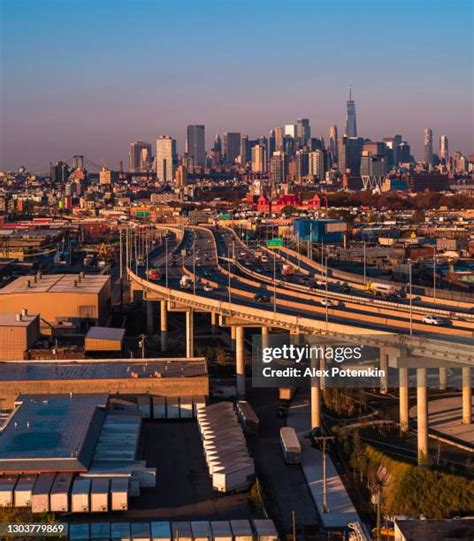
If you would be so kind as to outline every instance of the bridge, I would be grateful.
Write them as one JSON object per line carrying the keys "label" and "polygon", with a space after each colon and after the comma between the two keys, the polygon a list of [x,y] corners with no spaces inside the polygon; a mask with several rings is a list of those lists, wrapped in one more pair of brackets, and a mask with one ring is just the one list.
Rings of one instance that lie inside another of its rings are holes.
{"label": "bridge", "polygon": [[[411,368],[416,370],[418,455],[421,463],[428,452],[428,414],[427,367],[439,366],[439,387],[444,390],[448,384],[448,366],[460,370],[462,385],[462,420],[465,425],[472,423],[472,365],[474,361],[474,314],[470,313],[470,304],[442,299],[436,306],[431,298],[421,298],[415,306],[410,298],[394,302],[367,298],[355,280],[351,285],[351,294],[343,294],[336,288],[338,280],[330,275],[329,270],[287,248],[280,249],[279,253],[259,247],[264,256],[258,259],[250,246],[240,240],[232,229],[216,227],[157,225],[157,229],[172,236],[155,252],[145,251],[146,244],[132,239],[141,232],[133,225],[125,231],[125,263],[122,249],[121,268],[125,269],[133,291],[140,291],[148,305],[147,316],[151,327],[152,303],[160,302],[160,327],[162,352],[167,348],[167,312],[184,312],[186,321],[186,356],[194,356],[194,313],[210,313],[212,328],[229,327],[235,351],[237,390],[240,397],[245,396],[244,329],[260,329],[263,348],[268,344],[271,329],[297,334],[314,335],[376,347],[380,352],[380,367],[386,374],[380,381],[381,393],[388,393],[387,367],[398,369],[399,378],[399,422],[402,433],[409,430],[408,392]],[[321,427],[321,390],[324,386],[324,379],[313,379],[311,383],[311,427]],[[161,281],[148,280],[143,268],[138,268],[137,261],[146,259],[146,265],[165,269]],[[425,313],[435,313],[450,318],[450,326],[429,326],[422,320]],[[285,263],[299,268],[293,277],[278,278]],[[305,284],[307,276],[325,282],[320,290]],[[186,274],[192,285],[192,292],[180,288],[179,279]],[[271,302],[259,303],[259,297],[266,296]],[[266,258],[268,265],[262,265],[261,260]]]}

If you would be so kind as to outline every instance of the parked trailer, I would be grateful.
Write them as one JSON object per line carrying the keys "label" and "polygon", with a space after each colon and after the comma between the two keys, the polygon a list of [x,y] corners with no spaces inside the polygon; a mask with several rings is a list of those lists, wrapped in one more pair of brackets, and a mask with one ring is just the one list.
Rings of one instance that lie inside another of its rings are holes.
{"label": "parked trailer", "polygon": [[109,522],[94,522],[90,524],[90,531],[91,539],[95,541],[109,541],[111,534],[111,526]]}
{"label": "parked trailer", "polygon": [[76,478],[73,484],[72,490],[71,503],[71,511],[79,513],[84,512],[90,512],[90,498],[91,480],[86,478]]}
{"label": "parked trailer", "polygon": [[111,479],[111,511],[123,511],[128,510],[129,482],[129,477],[117,477]]}
{"label": "parked trailer", "polygon": [[91,512],[107,512],[109,507],[108,503],[109,497],[109,488],[110,482],[108,478],[96,478],[92,480],[92,486],[90,496],[90,502]]}
{"label": "parked trailer", "polygon": [[233,541],[232,530],[229,521],[211,521],[211,525],[213,537],[213,541]]}
{"label": "parked trailer", "polygon": [[21,476],[17,482],[15,489],[14,496],[14,507],[30,507],[32,500],[32,492],[37,479],[37,475],[27,476]]}
{"label": "parked trailer", "polygon": [[220,492],[228,492],[248,489],[247,488],[255,481],[255,470],[253,461],[250,458],[248,463],[244,463],[214,471],[212,475],[212,480],[213,488]]}
{"label": "parked trailer", "polygon": [[14,502],[14,490],[18,479],[18,475],[9,475],[11,476],[0,477],[0,507],[12,507]]}
{"label": "parked trailer", "polygon": [[285,462],[288,464],[299,464],[301,460],[301,446],[297,435],[293,427],[282,427],[280,430],[280,442]]}
{"label": "parked trailer", "polygon": [[138,395],[137,398],[138,409],[141,413],[143,418],[147,419],[151,418],[150,397],[149,395]]}
{"label": "parked trailer", "polygon": [[149,522],[131,522],[131,537],[132,541],[150,541],[151,537],[150,525]]}
{"label": "parked trailer", "polygon": [[236,406],[237,414],[245,434],[250,435],[257,435],[259,423],[259,419],[255,412],[251,406],[247,401],[238,401]]}
{"label": "parked trailer", "polygon": [[193,409],[192,398],[190,397],[181,397],[180,400],[180,418],[183,419],[189,419],[193,417]]}
{"label": "parked trailer", "polygon": [[166,398],[161,396],[153,396],[152,398],[153,412],[153,418],[156,419],[166,419],[167,415],[166,408]]}
{"label": "parked trailer", "polygon": [[253,541],[254,537],[252,528],[250,522],[247,520],[231,520],[230,523],[234,537],[234,541]]}
{"label": "parked trailer", "polygon": [[190,522],[181,521],[179,522],[172,522],[172,532],[174,540],[185,541],[193,541],[193,536]]}
{"label": "parked trailer", "polygon": [[50,511],[50,494],[55,478],[55,473],[43,473],[45,474],[40,474],[32,492],[32,513],[44,513]]}
{"label": "parked trailer", "polygon": [[126,522],[111,522],[111,541],[131,541],[131,532],[130,523]]}
{"label": "parked trailer", "polygon": [[212,532],[210,522],[206,521],[191,521],[191,525],[194,541],[212,541],[213,537],[212,536]]}
{"label": "parked trailer", "polygon": [[167,418],[170,419],[179,419],[180,411],[179,403],[180,403],[179,397],[167,397],[166,401],[167,411]]}
{"label": "parked trailer", "polygon": [[263,519],[261,520],[254,520],[253,522],[256,534],[256,539],[259,541],[278,541],[278,535],[274,524],[272,520],[268,519]]}
{"label": "parked trailer", "polygon": [[69,502],[71,489],[74,477],[72,473],[58,473],[53,484],[50,495],[50,512],[68,512],[70,508]]}
{"label": "parked trailer", "polygon": [[172,541],[171,526],[169,522],[163,521],[156,521],[150,523],[151,531],[151,537],[152,541]]}
{"label": "parked trailer", "polygon": [[199,396],[194,396],[192,397],[193,405],[193,417],[197,417],[198,410],[205,407],[206,405],[206,397],[203,395]]}
{"label": "parked trailer", "polygon": [[91,539],[90,534],[90,530],[89,523],[81,523],[75,524],[73,523],[68,525],[68,535],[69,535],[68,539],[71,541],[88,541]]}

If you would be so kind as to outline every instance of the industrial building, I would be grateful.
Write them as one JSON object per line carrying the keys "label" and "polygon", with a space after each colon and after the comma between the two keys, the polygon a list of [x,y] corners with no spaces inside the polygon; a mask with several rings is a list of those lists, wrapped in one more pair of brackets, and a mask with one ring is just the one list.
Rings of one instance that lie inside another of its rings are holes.
{"label": "industrial building", "polygon": [[21,360],[25,358],[27,350],[31,348],[39,338],[40,332],[40,319],[38,315],[29,315],[27,311],[24,309],[17,313],[12,313],[8,312],[0,313],[0,359],[5,360]]}
{"label": "industrial building", "polygon": [[103,275],[60,274],[43,275],[39,273],[35,275],[22,276],[0,289],[0,312],[18,313],[25,309],[31,314],[39,314],[42,326],[56,327],[63,322],[67,322],[77,325],[86,322],[97,324],[104,324],[109,314],[111,306],[111,292],[110,277]]}
{"label": "industrial building", "polygon": [[311,242],[329,244],[338,244],[343,242],[347,227],[345,222],[341,220],[329,219],[321,219],[313,220],[305,218],[295,219],[293,226],[293,231],[296,238],[302,241],[310,240]]}
{"label": "industrial building", "polygon": [[4,408],[12,408],[19,394],[37,394],[39,389],[46,398],[57,393],[82,393],[86,388],[89,392],[119,395],[136,395],[143,394],[152,396],[177,397],[209,396],[209,382],[206,362],[203,357],[182,359],[178,358],[148,359],[121,359],[61,361],[51,360],[47,362],[30,361],[26,363],[10,362],[0,362],[0,397]]}

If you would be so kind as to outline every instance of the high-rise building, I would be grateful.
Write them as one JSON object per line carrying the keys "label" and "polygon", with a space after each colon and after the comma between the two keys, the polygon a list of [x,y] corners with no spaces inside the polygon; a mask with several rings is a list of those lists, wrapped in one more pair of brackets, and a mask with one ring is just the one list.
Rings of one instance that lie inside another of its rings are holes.
{"label": "high-rise building", "polygon": [[353,138],[357,137],[356,109],[355,102],[352,98],[351,88],[349,94],[349,100],[347,101],[346,120],[345,136],[349,138]]}
{"label": "high-rise building", "polygon": [[[284,130],[285,129],[281,127],[277,127],[274,131],[275,135],[275,151],[281,151],[283,147],[283,139],[285,134]],[[273,152],[272,155],[273,157]]]}
{"label": "high-rise building", "polygon": [[296,137],[296,131],[297,129],[295,124],[286,124],[284,128],[284,135],[286,136],[290,136],[294,138]]}
{"label": "high-rise building", "polygon": [[412,162],[411,150],[410,146],[406,141],[402,141],[398,147],[399,159],[399,163],[408,163]]}
{"label": "high-rise building", "polygon": [[252,157],[251,159],[252,163],[252,171],[256,173],[262,173],[267,172],[267,167],[266,148],[263,144],[259,144],[252,147],[251,151]]}
{"label": "high-rise building", "polygon": [[217,133],[214,140],[213,149],[216,152],[222,153],[222,142],[221,137],[219,133]]}
{"label": "high-rise building", "polygon": [[446,135],[441,135],[440,138],[440,142],[439,155],[440,159],[444,161],[445,164],[448,161],[449,157],[449,144],[448,139]]}
{"label": "high-rise building", "polygon": [[131,143],[130,147],[129,160],[129,172],[140,172],[145,171],[150,168],[151,160],[151,144],[146,142],[140,141],[136,141]]}
{"label": "high-rise building", "polygon": [[156,171],[158,179],[165,182],[170,182],[173,180],[174,176],[177,158],[176,153],[176,141],[172,137],[166,136],[161,136],[156,142]]}
{"label": "high-rise building", "polygon": [[329,149],[330,159],[331,165],[336,165],[338,162],[338,134],[336,125],[332,125],[329,130]]}
{"label": "high-rise building", "polygon": [[296,137],[301,147],[307,144],[308,141],[311,136],[311,130],[309,122],[309,119],[303,118],[299,118],[301,119],[297,119],[296,128]]}
{"label": "high-rise building", "polygon": [[358,176],[360,169],[361,154],[364,141],[362,138],[352,137],[353,138],[344,137],[339,140],[338,149],[338,167],[340,171],[344,173],[349,169],[353,175]]}
{"label": "high-rise building", "polygon": [[241,138],[240,153],[241,165],[245,165],[246,163],[250,161],[251,157],[249,139],[248,135],[243,135]]}
{"label": "high-rise building", "polygon": [[424,131],[424,157],[423,161],[428,167],[433,165],[433,134],[431,128],[426,128]]}
{"label": "high-rise building", "polygon": [[402,142],[402,137],[398,134],[392,137],[386,137],[382,139],[385,145],[385,153],[387,160],[387,166],[390,170],[393,166],[398,167],[400,160],[400,146]]}
{"label": "high-rise building", "polygon": [[186,151],[188,155],[194,157],[194,165],[198,167],[205,167],[205,125],[188,125],[187,130]]}
{"label": "high-rise building", "polygon": [[176,169],[176,174],[175,172],[176,180],[176,187],[179,188],[183,188],[187,186],[187,170],[185,166],[181,165],[179,165]]}
{"label": "high-rise building", "polygon": [[295,138],[289,135],[285,135],[283,139],[283,150],[289,159],[293,158],[295,154],[295,142],[296,142]]}
{"label": "high-rise building", "polygon": [[296,168],[295,175],[297,180],[300,181],[309,174],[309,155],[308,151],[304,149],[301,149],[296,152]]}
{"label": "high-rise building", "polygon": [[69,169],[67,163],[62,161],[58,161],[54,166],[50,163],[50,175],[52,183],[64,183],[68,180],[69,174]]}
{"label": "high-rise building", "polygon": [[225,132],[224,135],[224,158],[226,163],[230,164],[234,163],[236,159],[240,154],[241,134],[238,132]]}
{"label": "high-rise building", "polygon": [[319,149],[314,151],[309,154],[309,175],[319,178],[321,181],[324,177],[325,172],[324,163],[324,154],[323,150]]}
{"label": "high-rise building", "polygon": [[284,152],[280,151],[275,151],[271,159],[271,176],[272,184],[276,185],[285,182],[286,180],[288,169],[288,164],[286,156]]}
{"label": "high-rise building", "polygon": [[387,164],[386,156],[381,154],[374,154],[368,150],[363,149],[362,153],[360,167],[360,177],[369,176],[383,177],[388,173]]}

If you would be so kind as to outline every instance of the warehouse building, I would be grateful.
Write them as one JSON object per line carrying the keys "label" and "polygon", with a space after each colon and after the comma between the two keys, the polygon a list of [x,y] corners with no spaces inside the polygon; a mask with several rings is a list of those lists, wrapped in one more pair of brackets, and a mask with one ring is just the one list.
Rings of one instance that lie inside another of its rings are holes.
{"label": "warehouse building", "polygon": [[38,314],[42,323],[53,328],[63,322],[68,322],[78,325],[86,323],[103,324],[108,317],[111,306],[111,290],[110,277],[101,275],[68,274],[46,275],[40,273],[36,275],[22,276],[0,289],[0,309],[2,313],[18,313],[25,308],[29,314]]}
{"label": "warehouse building", "polygon": [[27,310],[23,309],[17,313],[4,312],[0,314],[0,360],[21,360],[26,358],[27,352],[36,342],[39,338],[40,332],[40,321],[38,315],[29,315]]}

